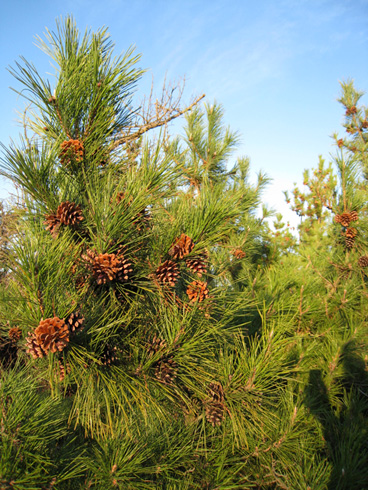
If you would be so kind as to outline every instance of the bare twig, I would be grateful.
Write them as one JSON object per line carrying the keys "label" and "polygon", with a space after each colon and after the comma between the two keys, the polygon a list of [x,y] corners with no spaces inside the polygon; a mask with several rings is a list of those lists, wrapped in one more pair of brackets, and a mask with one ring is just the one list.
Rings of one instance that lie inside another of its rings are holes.
{"label": "bare twig", "polygon": [[122,145],[127,144],[137,139],[145,133],[153,129],[167,125],[168,123],[189,111],[205,97],[205,93],[194,100],[190,105],[183,109],[179,109],[184,86],[184,82],[182,85],[170,86],[166,86],[166,82],[164,82],[161,97],[153,102],[153,83],[150,95],[148,99],[143,101],[142,108],[136,119],[135,124],[126,128],[114,142],[112,142],[111,149],[114,149]]}

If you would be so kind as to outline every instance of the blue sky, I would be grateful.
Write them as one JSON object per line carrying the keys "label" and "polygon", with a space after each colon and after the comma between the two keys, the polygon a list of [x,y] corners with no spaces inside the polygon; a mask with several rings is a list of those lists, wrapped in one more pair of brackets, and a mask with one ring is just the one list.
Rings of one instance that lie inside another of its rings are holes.
{"label": "blue sky", "polygon": [[[334,150],[331,134],[339,130],[343,119],[343,110],[336,101],[340,92],[339,81],[353,78],[358,89],[368,92],[368,0],[280,0],[276,1],[220,0],[72,0],[3,0],[0,24],[0,105],[1,109],[0,141],[7,145],[21,130],[16,123],[16,110],[24,109],[24,102],[8,86],[18,87],[6,69],[22,55],[37,66],[42,76],[51,71],[48,59],[34,44],[34,36],[55,27],[55,19],[61,15],[73,14],[82,33],[88,26],[94,30],[106,25],[119,53],[133,44],[142,55],[140,66],[149,69],[139,88],[139,94],[149,93],[152,74],[158,91],[165,77],[173,81],[186,77],[185,102],[205,92],[208,103],[215,100],[224,106],[226,123],[243,136],[238,154],[250,156],[253,175],[263,169],[273,180],[263,198],[295,224],[296,220],[284,202],[282,190],[291,189],[295,181],[301,183],[303,169],[315,166],[321,153],[327,160]],[[0,180],[0,197],[6,197],[10,187]]]}

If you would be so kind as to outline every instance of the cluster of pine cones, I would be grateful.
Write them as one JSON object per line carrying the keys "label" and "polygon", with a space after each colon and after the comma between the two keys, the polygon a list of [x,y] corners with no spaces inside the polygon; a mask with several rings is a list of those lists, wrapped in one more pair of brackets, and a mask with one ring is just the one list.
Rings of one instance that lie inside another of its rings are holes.
{"label": "cluster of pine cones", "polygon": [[340,223],[342,227],[346,228],[343,233],[345,238],[345,244],[346,248],[350,249],[354,246],[355,238],[358,232],[355,227],[350,227],[350,223],[358,220],[358,214],[355,210],[350,212],[348,211],[341,214],[335,214],[334,219],[336,223]]}
{"label": "cluster of pine cones", "polygon": [[[175,240],[168,253],[173,258],[163,262],[156,270],[156,276],[159,281],[170,286],[174,286],[179,276],[179,266],[178,261],[182,260],[192,252],[194,248],[194,241],[184,233]],[[198,280],[195,280],[189,284],[186,292],[191,302],[202,302],[209,296],[209,292],[207,282],[203,282]],[[206,264],[207,256],[203,253],[193,258],[188,258],[185,260],[186,266],[200,277],[207,272],[207,266]]]}

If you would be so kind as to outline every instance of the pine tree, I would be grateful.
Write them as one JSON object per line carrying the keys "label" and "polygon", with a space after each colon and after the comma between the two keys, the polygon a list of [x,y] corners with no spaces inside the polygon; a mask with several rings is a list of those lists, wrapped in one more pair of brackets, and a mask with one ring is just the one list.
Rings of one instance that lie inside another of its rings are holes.
{"label": "pine tree", "polygon": [[[81,37],[72,18],[58,22],[56,32],[47,31],[47,42],[39,41],[41,47],[56,63],[55,85],[41,78],[32,64],[23,59],[11,72],[24,87],[34,110],[27,121],[27,135],[3,151],[1,173],[21,189],[24,205],[18,228],[7,254],[7,263],[11,271],[6,287],[2,291],[0,318],[2,337],[9,336],[14,350],[1,365],[1,377],[8,380],[2,406],[2,424],[10,426],[1,436],[2,465],[0,471],[1,485],[22,488],[38,485],[47,488],[185,488],[229,484],[241,489],[247,480],[248,457],[243,456],[243,447],[254,447],[261,430],[278,439],[282,430],[273,424],[273,413],[286,390],[278,366],[290,371],[285,341],[266,329],[262,343],[245,340],[243,327],[244,303],[226,277],[228,268],[221,257],[242,258],[241,247],[256,248],[257,222],[252,216],[265,178],[261,177],[257,189],[247,184],[248,161],[240,160],[229,174],[224,167],[237,140],[229,130],[223,130],[221,107],[208,105],[203,112],[189,105],[186,131],[195,133],[195,144],[205,144],[197,155],[192,146],[188,160],[176,161],[173,143],[166,138],[140,139],[152,127],[159,127],[163,119],[134,130],[133,89],[144,71],[136,67],[139,58],[130,50],[121,57],[112,58],[113,46],[105,29]],[[24,428],[22,437],[14,438],[14,411],[18,410],[20,427]],[[254,370],[267,359],[269,369],[255,381]],[[35,379],[17,393],[17,379]],[[207,117],[208,136],[207,141],[201,127]],[[247,307],[257,308],[248,292]],[[29,460],[22,455],[30,450],[34,454]],[[273,351],[277,354],[271,359],[264,355]]]}

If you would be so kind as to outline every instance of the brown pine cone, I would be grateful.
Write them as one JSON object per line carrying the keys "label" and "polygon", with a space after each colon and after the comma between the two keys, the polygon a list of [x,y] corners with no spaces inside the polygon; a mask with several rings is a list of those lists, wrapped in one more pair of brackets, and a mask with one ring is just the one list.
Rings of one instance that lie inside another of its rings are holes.
{"label": "brown pine cone", "polygon": [[165,349],[166,345],[166,341],[162,339],[159,338],[155,335],[149,343],[148,342],[147,349],[148,357],[152,357],[159,351]]}
{"label": "brown pine cone", "polygon": [[61,163],[66,166],[70,164],[73,160],[80,163],[83,159],[84,151],[84,147],[83,142],[77,139],[75,140],[71,139],[65,141],[61,143],[61,150],[59,155]]}
{"label": "brown pine cone", "polygon": [[80,206],[72,202],[66,201],[61,203],[58,207],[57,211],[56,216],[61,224],[69,226],[76,226],[79,222],[83,220],[82,212]]}
{"label": "brown pine cone", "polygon": [[358,265],[361,267],[368,267],[368,256],[366,255],[367,256],[363,256],[358,259]]}
{"label": "brown pine cone", "polygon": [[201,302],[205,300],[209,295],[209,291],[207,286],[207,282],[203,282],[195,280],[195,281],[191,282],[188,287],[186,291],[189,298],[191,302],[197,302],[195,301]]}
{"label": "brown pine cone", "polygon": [[358,213],[356,211],[352,211],[351,213],[350,211],[350,221],[357,221],[359,217],[358,218]]}
{"label": "brown pine cone", "polygon": [[225,398],[225,396],[223,388],[221,384],[216,382],[211,382],[208,388],[208,392],[211,397],[212,401],[219,402],[223,402]]}
{"label": "brown pine cone", "polygon": [[39,358],[41,358],[47,355],[47,353],[43,348],[38,342],[37,340],[34,332],[28,334],[26,341],[26,352],[31,355],[34,359]]}
{"label": "brown pine cone", "polygon": [[345,244],[346,248],[351,249],[354,245],[355,237],[346,236],[345,239]]}
{"label": "brown pine cone", "polygon": [[69,374],[71,372],[71,368],[69,363],[67,361],[65,365],[63,364],[62,360],[59,360],[59,380],[62,381],[64,380],[65,376]]}
{"label": "brown pine cone", "polygon": [[349,227],[347,228],[345,233],[346,237],[353,238],[357,235],[357,229],[352,227]]}
{"label": "brown pine cone", "polygon": [[21,329],[18,327],[13,327],[9,329],[8,335],[9,337],[13,343],[15,343],[19,341],[21,337]]}
{"label": "brown pine cone", "polygon": [[156,270],[156,275],[159,281],[162,282],[167,283],[171,286],[174,286],[176,281],[177,281],[177,277],[179,274],[178,265],[174,262],[170,260],[166,260],[164,263],[159,266]]}
{"label": "brown pine cone", "polygon": [[340,215],[340,222],[342,226],[347,227],[349,224],[351,219],[350,218],[350,212],[345,212]]}
{"label": "brown pine cone", "polygon": [[100,358],[100,360],[104,366],[108,366],[115,363],[118,359],[118,350],[116,346],[114,346],[106,345]]}
{"label": "brown pine cone", "polygon": [[50,231],[51,235],[55,238],[57,237],[60,225],[61,224],[59,219],[56,214],[49,214],[51,215],[46,215],[44,223],[46,225],[46,229]]}
{"label": "brown pine cone", "polygon": [[202,254],[197,257],[191,259],[187,259],[186,262],[187,267],[197,274],[200,277],[207,272],[207,266],[206,264],[207,256],[206,254]]}
{"label": "brown pine cone", "polygon": [[220,426],[224,418],[224,405],[220,402],[215,401],[211,401],[206,403],[205,415],[208,422],[212,424],[213,427],[218,426]]}
{"label": "brown pine cone", "polygon": [[173,245],[169,251],[169,253],[175,260],[181,259],[192,251],[194,247],[194,243],[192,239],[188,236],[184,234],[180,234],[182,235],[176,239]]}
{"label": "brown pine cone", "polygon": [[171,355],[159,361],[156,367],[155,372],[155,376],[161,383],[166,384],[171,384],[176,377],[176,372],[177,364]]}
{"label": "brown pine cone", "polygon": [[235,258],[240,259],[244,258],[246,255],[246,253],[242,250],[243,249],[237,248],[233,250],[232,251],[231,253]]}
{"label": "brown pine cone", "polygon": [[69,331],[68,327],[63,320],[57,317],[52,317],[41,321],[37,327],[34,332],[35,337],[35,341],[44,353],[61,351],[65,348],[69,341]]}
{"label": "brown pine cone", "polygon": [[76,334],[82,331],[84,327],[84,324],[85,320],[82,314],[78,311],[75,312],[71,313],[65,320],[65,322],[69,330],[70,335],[71,334]]}
{"label": "brown pine cone", "polygon": [[123,281],[128,280],[129,276],[132,271],[131,264],[121,253],[113,254],[115,253],[110,254],[106,253],[97,255],[93,250],[88,249],[86,254],[81,257],[87,262],[95,280],[99,285],[108,283],[114,280]]}

